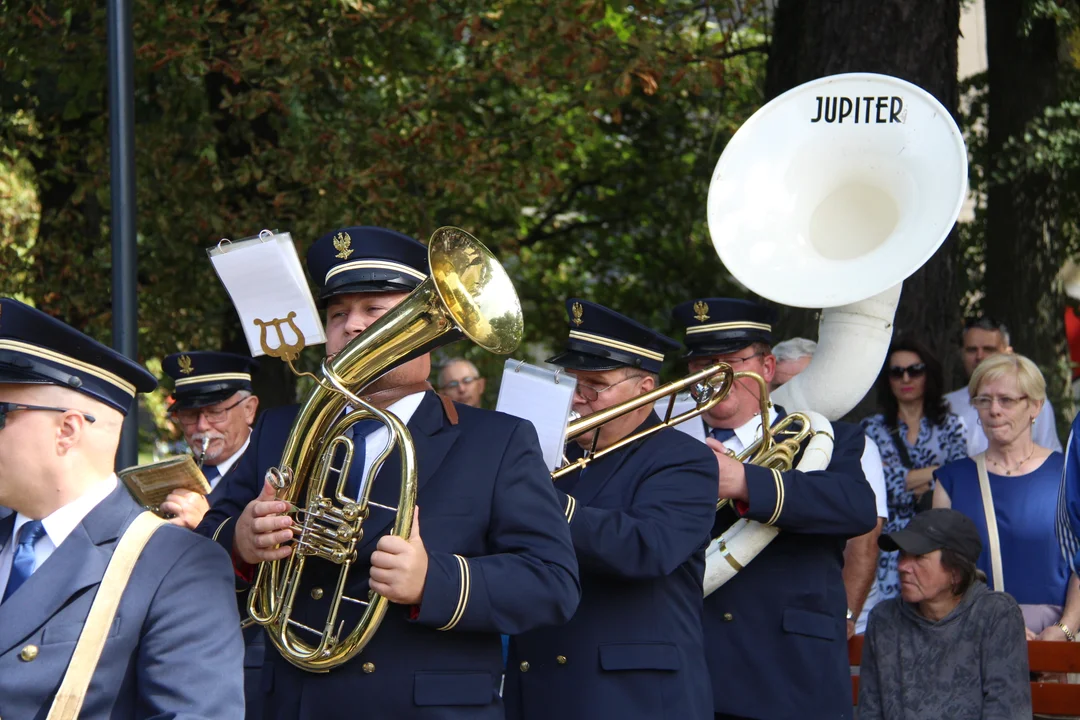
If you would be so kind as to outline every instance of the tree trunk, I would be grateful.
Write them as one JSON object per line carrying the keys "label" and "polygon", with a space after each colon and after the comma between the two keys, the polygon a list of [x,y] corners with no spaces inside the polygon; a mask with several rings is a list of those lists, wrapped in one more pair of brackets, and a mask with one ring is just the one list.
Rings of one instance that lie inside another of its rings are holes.
{"label": "tree trunk", "polygon": [[[802,83],[824,76],[849,72],[885,73],[912,82],[934,95],[943,105],[955,114],[958,100],[957,60],[960,8],[957,0],[779,0],[775,16],[773,39],[767,67],[766,96],[770,99]],[[936,254],[906,282],[896,317],[896,332],[910,332],[927,342],[941,357],[948,378],[959,362],[954,340],[960,324],[960,284],[957,278],[957,246],[955,229]],[[784,309],[779,327],[780,339],[797,334],[816,338],[816,324],[813,313]]]}
{"label": "tree trunk", "polygon": [[[1058,401],[1066,395],[1068,374],[1061,361],[1067,354],[1063,323],[1064,295],[1054,287],[1054,279],[1066,257],[1066,245],[1057,226],[1052,179],[1048,175],[1029,172],[1018,178],[1009,178],[988,187],[983,308],[986,313],[1009,326],[1013,348],[1034,360],[1044,372],[1052,399]],[[1006,156],[1002,149],[1010,138],[1022,138],[1027,122],[1041,115],[1044,107],[1058,103],[1058,46],[1056,28],[1051,20],[1035,22],[1028,37],[1021,36],[1020,28],[1024,17],[1023,3],[986,2],[989,97],[988,112],[988,150],[994,166]],[[1061,401],[1055,403],[1057,410],[1063,410]]]}

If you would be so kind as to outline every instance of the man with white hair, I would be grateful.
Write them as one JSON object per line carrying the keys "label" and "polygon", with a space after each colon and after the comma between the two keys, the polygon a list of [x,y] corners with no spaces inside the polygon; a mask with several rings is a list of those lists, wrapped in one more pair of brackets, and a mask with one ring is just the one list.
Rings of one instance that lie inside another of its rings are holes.
{"label": "man with white hair", "polygon": [[185,490],[173,491],[161,506],[162,511],[174,516],[170,522],[193,529],[198,526],[209,507],[225,493],[222,479],[236,464],[248,446],[259,400],[253,393],[252,373],[258,364],[252,358],[223,352],[180,352],[165,357],[162,364],[164,371],[174,382],[173,403],[169,410],[171,416],[181,427],[188,445],[199,462],[211,489],[207,497]]}
{"label": "man with white hair", "polygon": [[[843,576],[849,604],[848,635],[864,633],[869,612],[878,601],[874,576],[879,553],[877,540],[888,517],[887,497],[880,451],[872,439],[867,436],[861,463],[865,475],[874,491],[878,516],[877,527],[869,533],[847,540]],[[790,380],[808,367],[817,348],[817,343],[809,339],[797,337],[778,343],[772,350],[776,358],[776,369],[771,387],[773,391]]]}
{"label": "man with white hair", "polygon": [[451,360],[443,367],[439,374],[438,385],[439,392],[447,396],[453,401],[474,407],[481,407],[481,403],[486,384],[486,380],[482,377],[474,364],[466,359],[458,357]]}

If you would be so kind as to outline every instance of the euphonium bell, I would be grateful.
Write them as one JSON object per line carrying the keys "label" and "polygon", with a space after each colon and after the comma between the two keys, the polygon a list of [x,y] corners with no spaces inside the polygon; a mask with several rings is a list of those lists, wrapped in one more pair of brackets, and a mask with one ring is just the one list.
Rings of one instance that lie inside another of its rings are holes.
{"label": "euphonium bell", "polygon": [[[252,620],[266,627],[268,638],[288,662],[307,671],[326,672],[356,656],[373,637],[387,609],[387,599],[369,591],[365,599],[344,595],[370,508],[368,500],[378,469],[395,446],[401,454],[400,494],[392,534],[408,538],[411,532],[417,485],[415,450],[408,430],[398,418],[365,402],[359,395],[366,386],[391,369],[464,335],[492,353],[506,354],[515,350],[522,336],[523,320],[518,297],[506,272],[482,244],[462,229],[444,227],[433,233],[428,250],[431,275],[407,297],[347,345],[338,355],[325,360],[292,426],[279,465],[266,473],[281,500],[296,508],[294,551],[284,560],[261,563],[249,595],[248,610]],[[304,567],[309,561],[324,561],[340,566],[323,628],[304,626],[291,618]],[[354,445],[348,431],[354,423],[371,418],[387,425],[391,440],[362,480],[359,499],[344,494]],[[343,601],[364,607],[361,619],[346,635],[337,617]],[[315,645],[298,636],[299,628],[320,638]],[[335,453],[343,448],[344,462],[335,467]],[[346,405],[352,408],[343,418]]]}

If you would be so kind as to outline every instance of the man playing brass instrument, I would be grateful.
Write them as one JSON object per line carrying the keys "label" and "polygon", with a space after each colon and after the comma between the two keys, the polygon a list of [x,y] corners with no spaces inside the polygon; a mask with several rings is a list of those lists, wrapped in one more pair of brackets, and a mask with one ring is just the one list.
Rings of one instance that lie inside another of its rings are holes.
{"label": "man playing brass instrument", "polygon": [[176,353],[166,356],[162,363],[163,370],[174,382],[173,403],[169,410],[171,416],[181,426],[185,439],[211,488],[211,492],[205,497],[184,489],[173,491],[161,506],[161,510],[173,516],[170,522],[194,529],[210,506],[225,493],[222,479],[234,467],[247,448],[259,401],[253,393],[251,374],[258,364],[251,358],[229,353],[203,351]]}
{"label": "man playing brass instrument", "polygon": [[[523,633],[511,639],[506,691],[508,717],[517,720],[565,720],[603,718],[705,720],[713,716],[701,631],[704,555],[716,503],[716,463],[708,449],[676,429],[667,428],[632,443],[558,479],[554,484],[565,510],[581,570],[582,600],[577,612],[566,626]],[[567,301],[570,331],[566,351],[549,360],[578,378],[572,408],[583,417],[641,396],[654,389],[665,352],[678,347],[675,342],[611,310],[583,300]],[[568,459],[577,460],[595,446],[598,451],[661,422],[649,404],[622,415],[568,445]]]}
{"label": "man playing brass instrument", "polygon": [[[397,366],[364,389],[366,401],[392,412],[406,424],[415,446],[418,469],[417,516],[409,539],[388,535],[395,513],[371,504],[345,595],[365,598],[369,587],[393,602],[372,640],[358,656],[325,674],[298,670],[270,646],[263,671],[264,718],[274,719],[350,717],[399,719],[440,717],[496,719],[504,716],[499,690],[503,662],[500,636],[566,622],[578,603],[577,564],[564,517],[531,424],[513,418],[444,401],[427,385],[431,358],[427,353]],[[348,227],[319,238],[307,254],[308,269],[326,306],[327,354],[335,354],[417,287],[428,273],[426,248],[412,238],[381,228]],[[232,474],[226,496],[210,510],[199,529],[231,550],[238,574],[250,581],[253,564],[289,556],[293,521],[264,478],[267,468],[278,465],[297,407],[266,410],[253,432],[250,447]],[[336,567],[322,561],[307,565],[292,614],[301,624],[321,626],[335,594]],[[356,450],[349,478],[358,482],[386,443],[387,428],[362,421],[352,429]],[[396,506],[400,489],[397,453],[392,453],[372,485],[371,503]],[[354,627],[360,610],[342,601],[344,627]],[[314,644],[315,638],[296,628],[305,641]]]}
{"label": "man playing brass instrument", "polygon": [[[846,639],[846,595],[841,573],[846,539],[867,533],[876,526],[875,497],[860,468],[864,436],[858,427],[834,422],[835,444],[828,469],[806,473],[795,470],[781,472],[739,463],[727,451],[741,452],[760,436],[761,421],[758,384],[740,378],[727,397],[703,417],[719,470],[719,497],[733,500],[735,509],[721,509],[713,533],[717,537],[739,516],[778,527],[781,533],[736,576],[705,599],[704,628],[716,718],[752,718],[758,720],[798,718],[852,718],[851,688]],[[771,352],[773,312],[751,301],[721,298],[706,298],[684,303],[673,310],[676,321],[685,328],[690,371],[698,371],[718,362],[728,362],[736,372],[754,372],[771,383],[776,364]],[[783,408],[770,408],[770,426],[786,414]]]}

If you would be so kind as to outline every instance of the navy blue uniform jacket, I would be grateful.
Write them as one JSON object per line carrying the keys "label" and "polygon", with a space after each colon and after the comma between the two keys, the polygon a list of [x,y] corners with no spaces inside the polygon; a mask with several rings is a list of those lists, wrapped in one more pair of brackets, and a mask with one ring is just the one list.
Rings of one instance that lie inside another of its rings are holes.
{"label": "navy blue uniform jacket", "polygon": [[[373,640],[358,657],[325,675],[295,669],[268,645],[263,673],[264,718],[337,718],[348,708],[351,717],[379,720],[407,720],[411,718],[501,718],[505,715],[498,693],[502,672],[502,649],[499,633],[513,634],[568,621],[580,598],[575,555],[562,507],[558,502],[531,423],[502,414],[458,405],[459,423],[452,425],[437,394],[428,391],[408,424],[417,452],[421,535],[430,560],[419,616],[410,619],[410,608],[391,605]],[[199,529],[231,549],[235,519],[260,490],[266,469],[277,464],[297,408],[268,410],[256,426],[251,445],[230,479],[228,495],[212,508]],[[337,569],[327,563],[309,562],[314,571],[306,575],[298,596],[295,620],[322,628]],[[379,537],[390,531],[392,514],[373,507],[350,579],[347,595],[366,599],[370,558]],[[396,451],[388,458],[374,484],[371,501],[396,506],[400,463]],[[356,625],[347,613],[346,630]]]}
{"label": "navy blue uniform jacket", "polygon": [[[516,720],[629,718],[695,720],[713,718],[702,630],[704,552],[714,520],[717,491],[717,461],[708,448],[678,430],[667,429],[594,462],[582,473],[571,473],[556,484],[567,515],[581,570],[582,601],[571,622],[562,627],[535,631],[512,638],[506,690],[508,717]],[[653,412],[637,430],[660,423]],[[581,456],[577,445],[569,450]]]}
{"label": "navy blue uniform jacket", "polygon": [[[746,465],[749,505],[745,518],[773,524],[782,532],[731,581],[705,599],[705,636],[716,712],[763,720],[799,720],[852,718],[852,699],[846,635],[846,594],[841,575],[846,539],[872,531],[876,523],[875,498],[859,464],[865,439],[859,426],[834,422],[835,447],[827,470],[804,473],[795,470],[779,473],[753,465]],[[717,514],[716,536],[731,524],[735,515],[726,509]]]}
{"label": "navy blue uniform jacket", "polygon": [[[242,642],[229,557],[210,542],[174,525],[159,527],[144,548],[130,576],[79,715],[82,720],[118,720],[144,718],[171,718],[177,720],[213,720],[244,717]],[[143,511],[122,484],[93,509],[50,556],[0,608],[0,717],[15,719],[44,719],[63,677],[117,542],[130,523]],[[10,541],[15,515],[0,507],[0,547]],[[24,648],[37,647],[37,656],[30,661],[23,660]]]}

